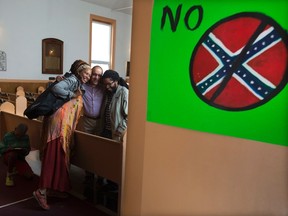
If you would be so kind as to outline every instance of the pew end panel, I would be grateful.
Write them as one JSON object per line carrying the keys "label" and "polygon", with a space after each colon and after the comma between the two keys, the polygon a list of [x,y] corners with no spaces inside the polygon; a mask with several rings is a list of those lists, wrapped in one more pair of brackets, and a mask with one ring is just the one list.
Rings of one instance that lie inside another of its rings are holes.
{"label": "pew end panel", "polygon": [[88,171],[93,172],[100,176],[104,177],[120,185],[121,185],[123,153],[123,143],[118,142],[113,140],[104,138],[99,136],[92,135],[76,130],[74,134],[74,143],[73,152],[71,158],[71,163],[75,165],[80,167],[84,167]]}

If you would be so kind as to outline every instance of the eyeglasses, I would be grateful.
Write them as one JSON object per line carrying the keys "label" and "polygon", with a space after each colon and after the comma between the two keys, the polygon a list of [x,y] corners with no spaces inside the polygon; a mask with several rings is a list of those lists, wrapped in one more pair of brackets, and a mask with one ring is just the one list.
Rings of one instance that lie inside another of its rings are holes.
{"label": "eyeglasses", "polygon": [[106,88],[108,87],[112,87],[112,85],[116,82],[114,81],[113,81],[110,83],[105,84]]}

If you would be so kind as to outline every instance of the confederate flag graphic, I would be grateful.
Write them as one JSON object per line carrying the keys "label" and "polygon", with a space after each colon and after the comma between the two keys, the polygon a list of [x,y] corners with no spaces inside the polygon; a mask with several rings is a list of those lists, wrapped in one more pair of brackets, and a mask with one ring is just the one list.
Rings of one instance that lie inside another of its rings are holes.
{"label": "confederate flag graphic", "polygon": [[198,43],[193,52],[190,63],[190,75],[192,87],[196,93],[203,101],[212,106],[223,110],[238,111],[255,108],[267,102],[277,95],[285,86],[287,82],[287,65],[288,47],[287,32],[281,28],[279,24],[269,17],[259,13],[239,13],[220,21],[207,30]]}

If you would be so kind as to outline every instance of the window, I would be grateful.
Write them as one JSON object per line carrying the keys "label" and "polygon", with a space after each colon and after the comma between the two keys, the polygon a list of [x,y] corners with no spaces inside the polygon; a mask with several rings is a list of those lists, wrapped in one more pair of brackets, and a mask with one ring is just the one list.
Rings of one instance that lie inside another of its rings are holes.
{"label": "window", "polygon": [[107,18],[94,15],[90,15],[90,59],[91,67],[95,66],[96,65],[100,65],[103,69],[104,71],[108,69],[113,69],[114,67],[114,48],[116,21],[112,19]]}

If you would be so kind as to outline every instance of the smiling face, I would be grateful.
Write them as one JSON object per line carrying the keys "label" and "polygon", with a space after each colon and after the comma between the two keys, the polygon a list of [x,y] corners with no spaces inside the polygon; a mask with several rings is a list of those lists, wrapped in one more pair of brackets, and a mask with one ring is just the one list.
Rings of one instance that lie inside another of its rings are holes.
{"label": "smiling face", "polygon": [[106,90],[111,91],[109,92],[115,93],[117,89],[118,85],[118,81],[114,81],[110,78],[105,78],[103,81],[104,86],[106,86]]}
{"label": "smiling face", "polygon": [[79,80],[83,83],[87,83],[90,79],[92,71],[90,67],[86,67],[80,71],[79,72]]}
{"label": "smiling face", "polygon": [[96,66],[92,68],[92,72],[91,77],[89,83],[90,84],[94,86],[97,86],[98,85],[103,74],[103,70],[100,66]]}
{"label": "smiling face", "polygon": [[79,79],[81,83],[85,83],[89,81],[91,76],[91,68],[89,64],[84,61],[80,59],[75,61],[74,62],[71,66],[70,70],[72,74],[73,74]]}

